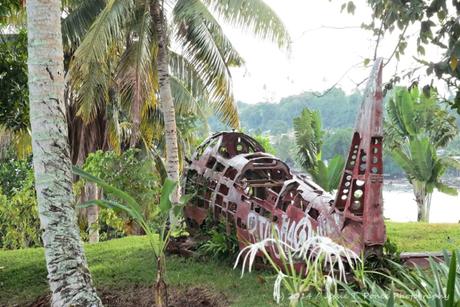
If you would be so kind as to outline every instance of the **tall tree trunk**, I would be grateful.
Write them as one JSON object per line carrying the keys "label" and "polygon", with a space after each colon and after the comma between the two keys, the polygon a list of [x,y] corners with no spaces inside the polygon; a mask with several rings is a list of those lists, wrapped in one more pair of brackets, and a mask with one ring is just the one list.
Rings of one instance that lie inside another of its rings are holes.
{"label": "tall tree trunk", "polygon": [[[87,208],[86,215],[87,213],[88,230],[89,238],[88,236],[89,243],[95,243],[99,242],[99,220],[98,222],[99,207],[94,205]],[[99,192],[97,185],[93,183],[87,182],[84,187],[86,200],[91,200],[100,199]]]}
{"label": "tall tree trunk", "polygon": [[[156,36],[158,43],[158,52],[157,57],[158,73],[160,92],[160,105],[164,119],[166,147],[166,170],[169,178],[175,181],[179,182],[179,158],[176,125],[175,111],[173,99],[171,91],[169,69],[168,45],[166,21],[162,4],[159,0],[157,0],[152,3],[151,12],[153,19]],[[180,190],[179,186],[172,196],[172,202],[178,202],[180,195]],[[171,213],[170,217],[172,224],[174,218]]]}
{"label": "tall tree trunk", "polygon": [[29,94],[32,135],[33,160],[38,203],[49,283],[52,294],[51,306],[103,306],[93,287],[76,221],[72,188],[72,179],[70,155],[65,117],[63,55],[61,28],[61,4],[59,0],[27,0]]}
{"label": "tall tree trunk", "polygon": [[426,222],[427,220],[427,202],[426,204],[427,196],[426,189],[424,183],[416,181],[412,183],[414,187],[414,193],[418,211],[417,214],[417,221],[420,222]]}
{"label": "tall tree trunk", "polygon": [[427,193],[426,198],[426,202],[425,200],[426,206],[425,221],[428,222],[429,222],[430,218],[431,203],[432,197],[432,193]]}

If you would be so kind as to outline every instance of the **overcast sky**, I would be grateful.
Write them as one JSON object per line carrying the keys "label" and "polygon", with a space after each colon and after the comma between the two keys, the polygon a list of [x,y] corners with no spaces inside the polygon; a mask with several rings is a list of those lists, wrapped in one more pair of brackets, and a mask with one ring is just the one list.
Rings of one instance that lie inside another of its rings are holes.
{"label": "overcast sky", "polygon": [[[363,0],[356,0],[356,13],[352,15],[340,12],[341,0],[313,0],[266,0],[284,22],[292,38],[292,44],[290,53],[279,51],[274,44],[256,39],[230,27],[224,26],[225,30],[237,49],[246,61],[245,67],[232,70],[235,99],[250,103],[265,101],[276,102],[283,97],[311,90],[322,91],[330,87],[341,79],[338,86],[350,92],[356,89],[356,84],[364,79],[370,71],[370,67],[363,67],[364,58],[372,58],[375,44],[375,39],[370,32],[359,28],[363,22],[370,22],[371,12]],[[397,66],[395,59],[384,69],[384,79],[388,80],[395,72],[396,68],[401,71],[415,65],[412,55],[416,55],[415,50],[415,44],[410,44],[403,59]],[[398,37],[394,35],[385,37],[379,48],[379,56],[389,57],[395,46]],[[419,30],[415,27],[406,32],[413,35]]]}

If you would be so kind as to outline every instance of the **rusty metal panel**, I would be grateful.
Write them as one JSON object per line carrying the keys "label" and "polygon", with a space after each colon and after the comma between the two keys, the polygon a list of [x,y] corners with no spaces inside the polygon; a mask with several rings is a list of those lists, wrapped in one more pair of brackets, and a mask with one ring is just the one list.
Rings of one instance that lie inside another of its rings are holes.
{"label": "rusty metal panel", "polygon": [[[224,220],[228,230],[236,232],[242,248],[249,242],[254,243],[270,236],[274,225],[277,230],[281,240],[294,245],[299,244],[308,235],[316,234],[329,237],[336,242],[349,248],[358,254],[362,252],[379,252],[386,239],[383,218],[383,202],[382,195],[383,177],[382,144],[383,140],[382,127],[382,102],[381,79],[382,61],[378,60],[375,64],[369,79],[364,99],[356,124],[347,161],[335,199],[306,177],[293,174],[287,165],[279,159],[265,152],[261,145],[252,138],[240,132],[220,132],[210,137],[197,148],[183,177],[184,193],[197,193],[184,210],[189,226],[199,227],[208,216],[216,220]],[[288,229],[297,229],[293,233]]]}

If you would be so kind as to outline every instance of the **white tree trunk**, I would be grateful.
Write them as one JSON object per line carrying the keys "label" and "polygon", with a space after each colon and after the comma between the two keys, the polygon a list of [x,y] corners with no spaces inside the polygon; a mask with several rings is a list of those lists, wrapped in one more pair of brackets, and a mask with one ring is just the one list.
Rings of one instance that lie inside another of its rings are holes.
{"label": "white tree trunk", "polygon": [[[152,11],[154,26],[158,43],[158,52],[157,56],[158,74],[160,90],[160,107],[164,117],[166,152],[166,170],[169,178],[179,183],[179,158],[176,125],[175,111],[173,99],[171,91],[169,69],[168,45],[167,40],[166,21],[161,3],[157,0],[152,4]],[[180,190],[179,186],[172,196],[172,202],[178,202],[180,195]]]}
{"label": "white tree trunk", "polygon": [[93,287],[76,221],[72,188],[72,175],[64,104],[63,100],[64,90],[63,52],[61,30],[61,2],[57,0],[27,0],[29,94],[30,104],[30,119],[32,131],[33,160],[38,203],[49,283],[52,294],[51,306],[103,306]]}
{"label": "white tree trunk", "polygon": [[[98,219],[99,213],[99,207],[95,205],[87,208],[86,212],[88,225],[89,243],[95,243],[99,242],[99,223]],[[89,182],[85,184],[85,192],[86,200],[100,199],[99,190],[96,184]]]}
{"label": "white tree trunk", "polygon": [[414,193],[418,211],[417,214],[417,221],[420,222],[427,222],[428,220],[428,216],[429,212],[427,212],[427,208],[429,210],[427,207],[427,196],[425,184],[423,182],[415,181],[413,182],[412,182],[414,189]]}

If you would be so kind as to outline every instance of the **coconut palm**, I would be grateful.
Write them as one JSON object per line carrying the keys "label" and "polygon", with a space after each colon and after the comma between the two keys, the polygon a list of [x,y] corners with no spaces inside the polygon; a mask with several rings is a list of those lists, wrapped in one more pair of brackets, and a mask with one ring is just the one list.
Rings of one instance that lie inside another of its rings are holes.
{"label": "coconut palm", "polygon": [[27,0],[29,97],[30,105],[33,158],[37,196],[44,248],[50,288],[52,295],[51,306],[102,306],[101,302],[93,288],[76,221],[72,188],[72,178],[64,103],[64,77],[63,52],[60,23],[61,9],[61,3],[57,0]]}
{"label": "coconut palm", "polygon": [[207,104],[211,106],[219,117],[233,127],[239,127],[237,110],[232,94],[230,66],[241,65],[243,61],[228,39],[215,16],[226,22],[243,29],[248,29],[258,36],[275,42],[280,46],[288,46],[288,35],[283,25],[275,13],[261,0],[186,0],[170,1],[148,0],[141,1],[123,0],[108,0],[101,10],[92,10],[93,1],[84,1],[69,16],[75,22],[67,24],[68,29],[72,24],[73,30],[68,32],[67,41],[79,43],[70,67],[70,76],[74,87],[78,93],[79,113],[87,122],[94,118],[98,95],[106,93],[109,87],[107,77],[109,71],[115,70],[115,81],[124,104],[129,105],[131,122],[131,146],[137,143],[142,126],[142,121],[148,119],[148,113],[159,107],[164,118],[168,177],[176,181],[179,176],[179,160],[174,107],[178,102],[178,96],[187,97],[192,106]]}
{"label": "coconut palm", "polygon": [[451,195],[457,195],[457,190],[443,183],[441,178],[449,167],[460,169],[460,163],[449,157],[438,155],[438,149],[445,147],[457,135],[458,131],[455,117],[439,106],[436,99],[436,94],[433,90],[429,93],[420,93],[417,87],[408,90],[403,88],[396,89],[394,96],[388,103],[386,109],[387,113],[385,128],[386,145],[396,163],[404,170],[409,181],[413,187],[415,199],[418,207],[417,220],[428,222],[429,218],[432,194],[435,188],[441,192]]}

